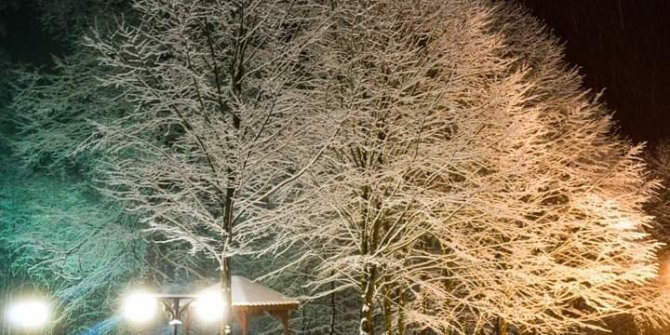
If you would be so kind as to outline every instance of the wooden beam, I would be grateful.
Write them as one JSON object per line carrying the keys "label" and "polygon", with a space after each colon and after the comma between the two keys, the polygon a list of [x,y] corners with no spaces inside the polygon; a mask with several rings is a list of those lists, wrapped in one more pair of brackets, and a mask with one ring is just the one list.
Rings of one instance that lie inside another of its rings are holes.
{"label": "wooden beam", "polygon": [[275,311],[271,313],[274,316],[280,320],[282,324],[283,328],[283,335],[289,335],[289,311],[287,310],[281,310],[279,311]]}
{"label": "wooden beam", "polygon": [[248,329],[249,317],[247,313],[241,312],[242,313],[239,312],[235,314],[235,318],[236,318],[240,326],[242,335],[248,335]]}

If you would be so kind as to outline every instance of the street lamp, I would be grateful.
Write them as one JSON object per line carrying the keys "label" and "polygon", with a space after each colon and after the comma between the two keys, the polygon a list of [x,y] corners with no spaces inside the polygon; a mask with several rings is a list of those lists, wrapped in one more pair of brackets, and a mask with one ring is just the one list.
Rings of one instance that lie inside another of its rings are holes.
{"label": "street lamp", "polygon": [[214,290],[205,290],[198,294],[153,294],[139,291],[128,295],[124,300],[122,314],[126,320],[136,324],[146,323],[155,318],[158,310],[158,303],[161,302],[170,318],[168,324],[173,327],[173,335],[178,335],[178,327],[183,324],[182,319],[191,309],[192,305],[198,319],[204,322],[210,322],[221,319],[223,312],[223,300],[219,292],[218,296]]}
{"label": "street lamp", "polygon": [[22,300],[16,301],[10,304],[6,310],[6,316],[7,320],[12,326],[26,330],[33,331],[44,327],[50,319],[50,307],[49,303],[42,299],[38,298],[28,298]]}
{"label": "street lamp", "polygon": [[122,316],[131,322],[137,324],[142,324],[151,321],[156,315],[158,311],[158,305],[156,300],[152,294],[142,291],[137,291],[126,296],[123,302],[122,311]]}
{"label": "street lamp", "polygon": [[217,287],[206,289],[197,294],[195,302],[193,303],[196,315],[200,320],[206,323],[210,323],[221,320],[225,311],[225,304],[221,290]]}
{"label": "street lamp", "polygon": [[167,312],[170,314],[170,318],[169,325],[173,326],[173,335],[177,335],[178,331],[178,327],[183,324],[181,320],[183,313],[188,310],[189,306],[194,299],[194,295],[172,294],[164,294],[162,295],[157,295],[156,297],[162,300]]}

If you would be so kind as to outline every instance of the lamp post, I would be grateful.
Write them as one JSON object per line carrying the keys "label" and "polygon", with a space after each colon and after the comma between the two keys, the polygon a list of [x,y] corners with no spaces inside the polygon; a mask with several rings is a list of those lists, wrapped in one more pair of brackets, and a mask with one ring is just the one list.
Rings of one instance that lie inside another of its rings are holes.
{"label": "lamp post", "polygon": [[[177,335],[179,326],[190,323],[189,314],[191,307],[194,307],[195,314],[204,323],[219,320],[222,316],[223,307],[222,300],[217,295],[213,295],[209,289],[196,295],[190,294],[150,294],[141,292],[137,292],[127,296],[124,303],[123,310],[124,317],[130,321],[137,323],[149,322],[156,315],[158,302],[160,302],[170,317],[168,324],[173,327],[172,335]],[[185,317],[187,318],[186,323],[181,319]]]}
{"label": "lamp post", "polygon": [[169,323],[173,328],[173,335],[178,335],[178,327],[182,325],[183,323],[181,319],[183,315],[187,311],[191,304],[194,300],[196,296],[192,295],[178,294],[169,295],[171,294],[164,294],[160,295],[157,295],[156,298],[161,299],[166,309],[170,315],[170,319]]}

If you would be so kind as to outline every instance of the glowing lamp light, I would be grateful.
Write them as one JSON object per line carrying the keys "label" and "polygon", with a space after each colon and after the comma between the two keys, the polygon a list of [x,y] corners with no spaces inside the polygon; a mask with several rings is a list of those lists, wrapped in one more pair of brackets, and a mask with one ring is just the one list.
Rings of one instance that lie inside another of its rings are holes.
{"label": "glowing lamp light", "polygon": [[203,291],[198,294],[194,302],[193,306],[197,317],[201,322],[208,323],[214,322],[222,319],[225,309],[225,305],[222,293],[217,287],[216,289],[208,289]]}
{"label": "glowing lamp light", "polygon": [[50,315],[50,307],[48,303],[39,299],[30,299],[28,300],[18,301],[9,306],[6,312],[6,316],[8,320],[12,325],[25,329],[37,329],[43,327],[49,321]]}
{"label": "glowing lamp light", "polygon": [[144,292],[135,292],[125,297],[122,308],[122,316],[129,321],[133,323],[146,323],[152,320],[156,315],[158,311],[158,303],[156,298],[151,294]]}

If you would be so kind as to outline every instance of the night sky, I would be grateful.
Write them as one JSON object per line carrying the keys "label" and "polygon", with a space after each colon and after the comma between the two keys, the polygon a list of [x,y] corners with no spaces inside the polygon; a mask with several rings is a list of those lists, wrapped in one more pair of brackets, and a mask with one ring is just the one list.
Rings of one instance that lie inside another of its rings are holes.
{"label": "night sky", "polygon": [[42,30],[43,26],[40,20],[38,10],[34,4],[35,0],[0,0],[0,51],[5,52],[14,61],[29,63],[39,66],[43,66],[52,60],[52,55],[58,55],[62,53],[62,43],[46,32]]}
{"label": "night sky", "polygon": [[670,1],[661,0],[520,0],[538,17],[544,21],[566,44],[566,57],[569,62],[580,67],[587,87],[597,92],[605,89],[604,98],[609,108],[615,111],[614,117],[620,121],[620,132],[637,141],[645,141],[654,142],[662,138],[667,138],[670,132],[670,39]]}
{"label": "night sky", "polygon": [[[569,62],[579,67],[585,76],[585,85],[596,92],[603,90],[606,104],[615,114],[620,126],[620,132],[636,141],[655,142],[662,138],[668,137],[670,96],[670,25],[666,23],[670,15],[670,0],[518,0],[528,7],[535,15],[544,21],[567,44],[566,57]],[[41,65],[47,64],[52,55],[61,53],[61,44],[42,31],[38,16],[31,0],[0,0],[0,47],[15,60]]]}

